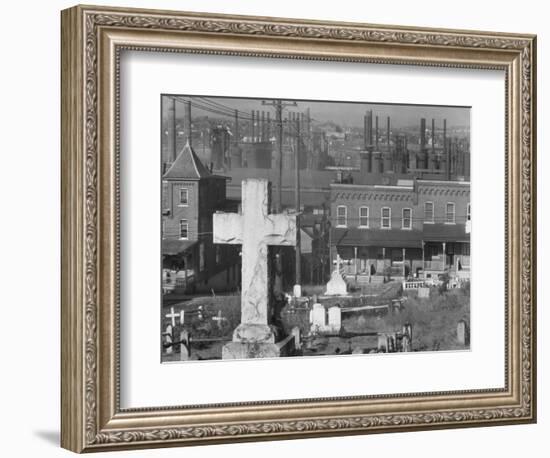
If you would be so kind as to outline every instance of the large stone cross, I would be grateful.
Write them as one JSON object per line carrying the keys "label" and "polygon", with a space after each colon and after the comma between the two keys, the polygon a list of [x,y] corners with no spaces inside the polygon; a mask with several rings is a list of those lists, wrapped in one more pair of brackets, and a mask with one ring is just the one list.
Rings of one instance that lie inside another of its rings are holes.
{"label": "large stone cross", "polygon": [[[268,256],[268,246],[292,246],[296,244],[296,216],[287,214],[269,214],[270,188],[268,181],[259,179],[247,179],[242,182],[242,206],[241,213],[214,213],[213,218],[213,242],[223,244],[242,244],[241,324],[233,332],[233,342],[240,345],[229,345],[224,348],[224,358],[273,356],[271,353],[274,349],[268,345],[262,350],[260,343],[274,344],[274,336],[268,323],[269,283]],[[252,353],[251,345],[256,349]]]}

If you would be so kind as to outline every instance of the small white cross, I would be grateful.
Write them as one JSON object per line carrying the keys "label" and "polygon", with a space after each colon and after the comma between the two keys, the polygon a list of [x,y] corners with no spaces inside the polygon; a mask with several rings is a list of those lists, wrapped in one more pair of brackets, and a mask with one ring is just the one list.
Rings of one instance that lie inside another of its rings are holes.
{"label": "small white cross", "polygon": [[217,316],[212,317],[212,320],[217,321],[218,326],[220,327],[222,326],[222,322],[226,320],[226,318],[222,316],[222,312],[223,311],[219,310]]}
{"label": "small white cross", "polygon": [[179,314],[174,311],[174,307],[171,307],[171,313],[165,315],[166,318],[170,318],[171,320],[172,326],[175,327],[176,325],[176,318],[179,317],[180,317],[180,321],[182,325],[184,322],[184,311],[182,310]]}

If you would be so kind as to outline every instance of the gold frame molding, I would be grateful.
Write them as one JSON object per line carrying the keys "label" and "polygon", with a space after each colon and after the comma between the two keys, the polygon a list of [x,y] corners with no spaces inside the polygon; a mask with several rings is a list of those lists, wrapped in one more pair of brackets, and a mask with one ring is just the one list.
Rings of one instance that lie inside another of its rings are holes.
{"label": "gold frame molding", "polygon": [[[304,20],[86,6],[78,6],[62,11],[62,254],[62,375],[62,399],[61,446],[77,452],[370,433],[534,422],[536,418],[536,148],[536,37],[532,35],[327,22]],[[506,163],[505,280],[506,334],[505,389],[313,399],[234,404],[122,410],[119,405],[118,352],[118,75],[120,52],[125,49],[160,52],[176,52],[394,64],[504,70],[506,77]]]}

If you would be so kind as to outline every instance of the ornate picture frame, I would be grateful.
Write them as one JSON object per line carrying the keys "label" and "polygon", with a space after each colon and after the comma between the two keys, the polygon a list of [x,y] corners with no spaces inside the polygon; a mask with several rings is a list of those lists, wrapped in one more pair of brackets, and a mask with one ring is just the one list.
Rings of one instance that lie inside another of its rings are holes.
{"label": "ornate picture frame", "polygon": [[[536,422],[536,36],[528,35],[284,19],[85,6],[78,6],[62,11],[62,305],[62,406],[61,444],[66,449],[81,452],[263,440]],[[124,50],[313,60],[495,70],[505,71],[505,205],[506,209],[505,232],[505,388],[499,389],[323,398],[179,407],[124,409],[120,408],[119,296],[120,263],[119,242],[119,189],[120,55]]]}

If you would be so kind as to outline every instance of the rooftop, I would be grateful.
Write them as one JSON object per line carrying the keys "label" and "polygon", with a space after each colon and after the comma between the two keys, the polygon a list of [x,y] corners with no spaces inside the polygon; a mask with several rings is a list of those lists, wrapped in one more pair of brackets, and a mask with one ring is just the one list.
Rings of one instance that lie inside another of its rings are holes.
{"label": "rooftop", "polygon": [[187,143],[170,167],[165,173],[163,177],[165,179],[195,179],[206,178],[212,176],[210,172],[202,163],[188,142]]}

